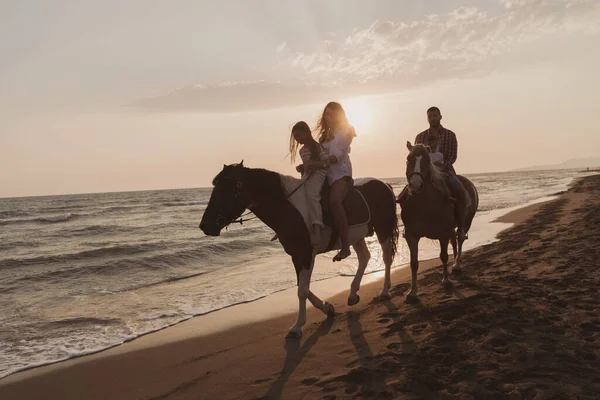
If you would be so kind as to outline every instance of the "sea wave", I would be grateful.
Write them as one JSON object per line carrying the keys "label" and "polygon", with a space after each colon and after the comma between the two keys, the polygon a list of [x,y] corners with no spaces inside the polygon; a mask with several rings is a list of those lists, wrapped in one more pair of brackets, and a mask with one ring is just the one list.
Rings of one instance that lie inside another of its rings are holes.
{"label": "sea wave", "polygon": [[[10,267],[14,268],[40,264],[45,265],[51,263],[66,264],[66,260],[88,260],[92,257],[120,254],[124,252],[135,257],[119,258],[105,262],[101,257],[98,263],[90,265],[89,262],[41,272],[33,267],[30,273],[23,274],[18,278],[3,283],[7,289],[34,282],[49,284],[59,282],[63,284],[68,281],[82,279],[92,279],[121,276],[120,287],[114,291],[129,290],[186,279],[207,273],[219,267],[208,267],[208,265],[221,265],[223,257],[233,259],[239,262],[244,259],[239,255],[256,246],[253,240],[237,240],[226,243],[215,243],[204,245],[198,248],[187,248],[177,251],[172,251],[168,253],[143,255],[159,248],[172,250],[175,246],[171,246],[165,243],[130,246],[119,246],[57,256],[39,257],[28,259],[10,259],[0,262],[0,267]],[[156,281],[148,281],[150,271],[160,272],[160,276],[171,275],[166,278],[161,278]],[[196,265],[203,268],[201,272],[189,274],[189,268],[181,270],[181,267],[192,267]],[[252,253],[248,252],[250,258],[260,256],[261,251],[271,251],[267,248],[262,247],[258,252],[255,248]],[[137,277],[140,273],[145,274],[146,283],[140,284]],[[183,271],[183,275],[177,275],[178,270]],[[232,263],[233,267],[238,263]]]}
{"label": "sea wave", "polygon": [[125,256],[163,249],[167,246],[164,242],[155,242],[153,243],[126,245],[120,245],[90,250],[86,250],[78,252],[47,256],[42,256],[27,258],[11,258],[0,261],[0,266],[5,267],[14,267],[27,266],[41,264],[62,263],[76,261],[115,256]]}
{"label": "sea wave", "polygon": [[[69,229],[68,235],[72,236],[83,237],[93,236],[107,234],[118,234],[131,233],[135,231],[141,229],[137,227],[118,225],[112,224],[110,225],[90,225],[79,228]],[[66,233],[62,232],[59,234],[63,235]]]}
{"label": "sea wave", "polygon": [[71,221],[83,215],[82,214],[70,213],[63,214],[54,215],[46,216],[41,216],[25,218],[18,218],[0,219],[0,225],[18,224],[37,223],[59,223]]}
{"label": "sea wave", "polygon": [[[117,319],[109,319],[82,317],[51,321],[55,324],[54,329],[65,327],[74,327],[83,332],[88,331],[90,325],[105,325],[106,329],[104,335],[95,336],[87,335],[79,341],[86,344],[77,350],[65,345],[65,340],[60,336],[47,341],[45,345],[38,346],[35,353],[38,359],[34,363],[21,360],[0,367],[0,379],[12,374],[26,370],[100,352],[123,344],[152,333],[160,331],[181,323],[195,317],[208,314],[240,304],[250,303],[286,289],[282,288],[258,293],[251,291],[237,300],[206,308],[174,313],[163,313],[159,315],[147,316],[138,319],[142,324],[135,328],[126,322],[127,329],[122,329],[124,321]],[[7,348],[0,347],[0,359],[11,360],[15,357],[6,353]],[[53,356],[57,348],[62,356]],[[73,341],[73,334],[69,334],[69,341]],[[121,331],[121,335],[114,331]]]}
{"label": "sea wave", "polygon": [[207,205],[209,201],[176,201],[174,202],[167,202],[163,203],[164,206],[171,207],[183,207],[190,206]]}
{"label": "sea wave", "polygon": [[100,326],[115,325],[122,324],[123,320],[116,318],[104,318],[88,317],[83,316],[79,317],[72,317],[52,320],[48,321],[40,322],[36,322],[29,325],[23,325],[20,327],[25,329],[32,328],[37,328],[50,329],[58,327],[62,327],[78,325],[89,325]]}

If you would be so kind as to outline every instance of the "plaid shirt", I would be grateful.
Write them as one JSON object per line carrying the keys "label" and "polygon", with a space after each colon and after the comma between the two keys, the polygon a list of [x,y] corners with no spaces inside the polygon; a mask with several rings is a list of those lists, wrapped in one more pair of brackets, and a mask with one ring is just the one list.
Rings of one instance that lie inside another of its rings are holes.
{"label": "plaid shirt", "polygon": [[[455,173],[453,165],[457,158],[458,152],[458,144],[455,133],[450,130],[440,126],[440,130],[438,136],[439,143],[438,144],[438,151],[442,153],[444,158],[444,165],[453,172]],[[427,144],[430,133],[430,128],[418,134],[415,140],[415,144]]]}

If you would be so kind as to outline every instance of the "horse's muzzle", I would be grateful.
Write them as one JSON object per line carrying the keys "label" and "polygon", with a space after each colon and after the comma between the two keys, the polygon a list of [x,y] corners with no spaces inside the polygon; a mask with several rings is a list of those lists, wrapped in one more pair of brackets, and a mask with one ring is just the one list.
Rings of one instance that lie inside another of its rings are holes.
{"label": "horse's muzzle", "polygon": [[221,229],[220,231],[220,229],[215,227],[216,228],[211,229],[206,223],[202,222],[201,222],[199,226],[199,228],[205,235],[210,236],[220,236]]}

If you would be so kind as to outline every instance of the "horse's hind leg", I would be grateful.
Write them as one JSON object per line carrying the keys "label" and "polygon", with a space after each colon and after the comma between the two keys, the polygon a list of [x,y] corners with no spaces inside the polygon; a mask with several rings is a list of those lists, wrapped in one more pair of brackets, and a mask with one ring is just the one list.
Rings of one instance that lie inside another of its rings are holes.
{"label": "horse's hind leg", "polygon": [[457,244],[456,233],[455,235],[454,231],[450,237],[450,241],[453,251],[453,259],[456,260],[457,256]]}
{"label": "horse's hind leg", "polygon": [[364,239],[363,239],[353,246],[357,256],[359,263],[357,271],[351,285],[350,289],[350,293],[348,299],[348,305],[352,306],[358,304],[360,297],[357,292],[360,288],[361,281],[367,266],[370,259],[370,253]]}
{"label": "horse's hind leg", "polygon": [[443,277],[442,284],[446,287],[450,286],[451,282],[448,276],[448,246],[449,238],[439,239],[440,247],[440,258],[442,262],[443,266]]}
{"label": "horse's hind leg", "polygon": [[391,298],[389,291],[391,287],[391,267],[393,260],[394,255],[393,252],[392,239],[388,238],[380,245],[382,246],[383,258],[385,266],[385,274],[384,279],[383,288],[377,298],[379,300],[387,300]]}
{"label": "horse's hind leg", "polygon": [[458,270],[456,270],[456,268],[458,257],[458,253],[457,236],[455,232],[453,232],[450,238],[450,242],[452,246],[453,252],[453,262],[452,273],[459,272],[460,272],[460,266]]}
{"label": "horse's hind leg", "polygon": [[458,246],[457,244],[458,249],[457,253],[455,256],[453,268],[452,272],[455,273],[460,273],[462,270],[462,247],[464,242],[465,241],[460,239],[462,238],[458,238]]}

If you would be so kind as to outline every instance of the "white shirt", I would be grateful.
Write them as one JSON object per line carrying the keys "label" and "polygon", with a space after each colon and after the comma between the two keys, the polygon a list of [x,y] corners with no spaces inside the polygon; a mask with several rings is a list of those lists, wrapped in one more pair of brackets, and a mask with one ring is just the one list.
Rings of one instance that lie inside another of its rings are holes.
{"label": "white shirt", "polygon": [[336,181],[347,176],[352,177],[352,165],[348,154],[351,152],[351,143],[353,139],[353,135],[350,133],[355,129],[351,126],[349,130],[339,130],[333,133],[333,140],[321,144],[328,152],[329,156],[336,156],[337,162],[329,167],[327,173],[328,181],[330,185]]}
{"label": "white shirt", "polygon": [[438,163],[444,164],[443,163],[443,154],[440,152],[431,152],[429,155],[431,163],[437,164]]}

